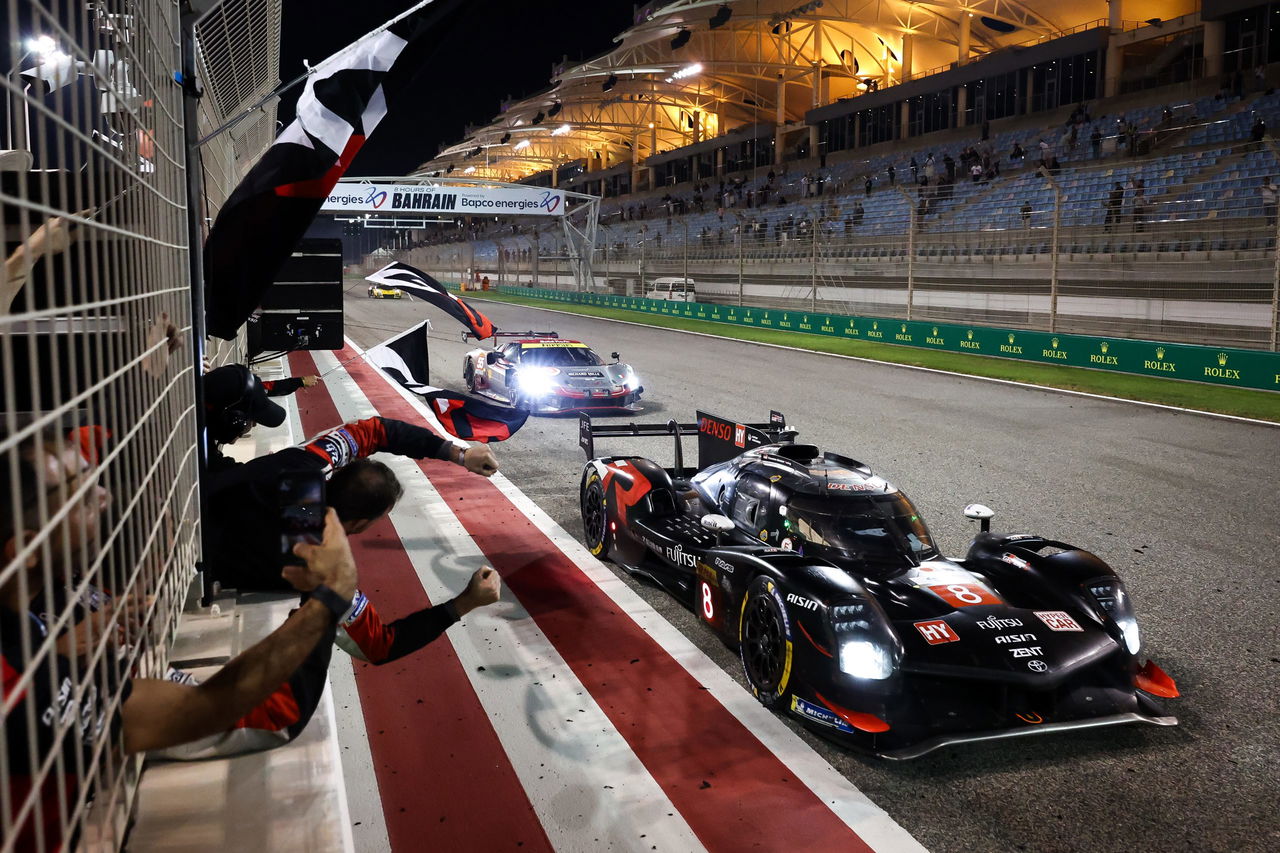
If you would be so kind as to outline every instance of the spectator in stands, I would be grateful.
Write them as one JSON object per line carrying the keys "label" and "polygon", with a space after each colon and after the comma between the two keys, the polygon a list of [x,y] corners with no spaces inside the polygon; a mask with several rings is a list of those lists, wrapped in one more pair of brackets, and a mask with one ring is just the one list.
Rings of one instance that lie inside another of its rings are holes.
{"label": "spectator in stands", "polygon": [[1264,215],[1268,226],[1275,227],[1277,219],[1277,201],[1280,190],[1273,182],[1273,178],[1269,175],[1260,187],[1259,191]]}
{"label": "spectator in stands", "polygon": [[1047,139],[1043,138],[1039,142],[1040,158],[1040,166],[1047,167],[1053,152],[1052,146]]}
{"label": "spectator in stands", "polygon": [[1145,186],[1143,179],[1137,177],[1133,182],[1132,217],[1135,232],[1144,232],[1146,211]]}
{"label": "spectator in stands", "polygon": [[913,184],[918,184],[919,180],[919,167],[914,155],[910,159],[909,164],[912,174],[912,180]]}
{"label": "spectator in stands", "polygon": [[933,153],[929,153],[925,161],[924,168],[924,174],[926,179],[930,185],[935,184],[937,175],[936,164]]}
{"label": "spectator in stands", "polygon": [[[99,546],[102,513],[111,497],[100,485],[85,486],[97,476],[74,446],[44,435],[25,441],[12,451],[12,463],[0,466],[0,545],[11,562],[42,521],[36,496],[44,496],[45,518],[61,515],[44,548],[37,549],[0,585],[0,646],[5,672],[5,699],[16,703],[3,718],[7,757],[8,803],[21,804],[39,769],[28,764],[33,744],[36,761],[59,751],[66,784],[54,774],[40,785],[40,817],[31,812],[21,822],[4,815],[8,840],[21,850],[34,849],[40,835],[45,849],[61,849],[72,840],[60,838],[59,799],[76,801],[86,780],[77,777],[75,767],[89,767],[102,739],[109,739],[108,750],[129,753],[174,746],[225,730],[274,692],[320,643],[329,643],[338,617],[350,607],[356,586],[356,569],[341,525],[332,510],[327,515],[322,545],[298,545],[295,551],[307,564],[286,568],[283,576],[297,589],[311,593],[307,601],[276,631],[229,662],[204,684],[194,688],[159,679],[134,679],[106,664],[106,678],[79,696],[71,696],[78,668],[58,653],[32,667],[24,636],[38,643],[52,627],[30,605],[47,577],[62,577],[89,558]],[[27,680],[21,692],[9,692],[10,677]],[[108,716],[108,707],[119,690],[120,707]]]}
{"label": "spectator in stands", "polygon": [[1025,201],[1020,210],[1020,213],[1024,230],[1029,230],[1033,210],[1029,202],[1030,201]]}
{"label": "spectator in stands", "polygon": [[1107,231],[1111,230],[1113,226],[1118,220],[1124,197],[1124,190],[1121,182],[1115,182],[1113,189],[1110,191],[1105,202],[1105,208],[1106,212],[1104,222],[1104,226]]}
{"label": "spectator in stands", "polygon": [[1092,151],[1092,158],[1097,160],[1100,156],[1102,141],[1102,135],[1099,128],[1095,126],[1091,134],[1090,140]]}
{"label": "spectator in stands", "polygon": [[859,226],[862,224],[865,214],[864,207],[860,201],[856,201],[853,210],[853,220],[855,226]]}
{"label": "spectator in stands", "polygon": [[972,183],[977,184],[981,179],[983,172],[980,162],[975,160],[970,167],[970,174]]}
{"label": "spectator in stands", "polygon": [[1010,161],[1025,159],[1025,152],[1018,141],[1015,142],[1009,156]]}
{"label": "spectator in stands", "polygon": [[865,195],[869,197],[872,193],[873,187],[873,179],[871,175],[864,175],[864,187]]}
{"label": "spectator in stands", "polygon": [[886,170],[887,172],[888,182],[890,187],[895,186],[896,169],[892,163],[890,163]]}
{"label": "spectator in stands", "polygon": [[1261,115],[1257,115],[1251,129],[1250,135],[1253,143],[1261,143],[1265,136],[1267,131],[1266,124]]}
{"label": "spectator in stands", "polygon": [[956,162],[949,154],[945,154],[943,160],[948,182],[954,182],[956,175]]}

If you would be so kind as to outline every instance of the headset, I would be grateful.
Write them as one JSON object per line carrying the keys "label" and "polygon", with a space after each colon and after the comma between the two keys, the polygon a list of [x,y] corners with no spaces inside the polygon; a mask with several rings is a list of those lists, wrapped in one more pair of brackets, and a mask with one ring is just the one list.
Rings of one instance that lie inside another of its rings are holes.
{"label": "headset", "polygon": [[246,365],[235,365],[242,380],[238,396],[235,401],[220,407],[216,407],[206,403],[207,428],[211,437],[219,443],[228,444],[246,435],[255,423],[249,413],[240,407],[254,391],[258,380]]}

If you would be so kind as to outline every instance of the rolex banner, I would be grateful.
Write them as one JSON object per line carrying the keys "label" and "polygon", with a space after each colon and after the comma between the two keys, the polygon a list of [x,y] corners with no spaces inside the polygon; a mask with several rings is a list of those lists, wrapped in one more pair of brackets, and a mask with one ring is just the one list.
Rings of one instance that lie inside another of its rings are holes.
{"label": "rolex banner", "polygon": [[446,431],[458,438],[481,442],[500,441],[511,437],[526,421],[529,413],[496,405],[429,385],[427,343],[428,323],[424,321],[401,334],[368,350],[364,356],[370,363],[381,369],[403,386],[426,401]]}
{"label": "rolex banner", "polygon": [[483,339],[493,336],[495,328],[489,318],[462,299],[452,294],[438,281],[428,274],[402,262],[393,262],[366,277],[368,281],[387,287],[397,288],[406,294],[428,302],[440,308],[463,324],[477,337]]}
{"label": "rolex banner", "polygon": [[337,182],[370,136],[441,40],[439,24],[460,5],[461,0],[426,0],[388,24],[315,66],[296,105],[296,117],[237,186],[219,212],[204,246],[206,326],[210,334],[230,341],[258,305]]}

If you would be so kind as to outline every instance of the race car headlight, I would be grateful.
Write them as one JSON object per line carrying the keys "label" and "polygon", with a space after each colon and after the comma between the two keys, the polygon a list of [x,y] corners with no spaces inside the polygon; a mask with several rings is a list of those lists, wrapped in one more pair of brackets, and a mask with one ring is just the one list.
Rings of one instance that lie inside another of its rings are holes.
{"label": "race car headlight", "polygon": [[561,372],[556,368],[550,367],[526,367],[519,369],[517,375],[520,389],[525,393],[532,396],[543,396],[552,391],[555,383],[553,377]]}
{"label": "race car headlight", "polygon": [[1102,614],[1111,619],[1120,629],[1130,654],[1137,654],[1141,647],[1139,630],[1130,598],[1122,581],[1113,577],[1107,577],[1090,582],[1085,586],[1090,594],[1097,603]]}
{"label": "race car headlight", "polygon": [[902,647],[879,608],[868,599],[850,599],[831,608],[831,622],[839,650],[839,664],[841,671],[853,677],[877,680],[889,678],[897,668],[902,656]]}

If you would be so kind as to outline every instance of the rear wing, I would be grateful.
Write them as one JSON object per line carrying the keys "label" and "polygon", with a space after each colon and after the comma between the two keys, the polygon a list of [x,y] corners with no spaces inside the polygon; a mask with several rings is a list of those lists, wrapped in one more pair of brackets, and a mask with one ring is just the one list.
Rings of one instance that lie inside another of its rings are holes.
{"label": "rear wing", "polygon": [[672,436],[674,440],[676,477],[684,477],[684,466],[682,436],[698,434],[698,453],[697,470],[731,459],[748,450],[768,444],[792,441],[797,433],[786,426],[785,417],[779,412],[771,410],[769,421],[760,423],[741,423],[698,411],[696,423],[681,423],[672,418],[666,422],[641,424],[593,423],[591,416],[585,412],[580,413],[579,442],[588,459],[595,458],[595,438],[644,437]]}
{"label": "rear wing", "polygon": [[[495,339],[504,337],[529,338],[552,338],[559,339],[559,334],[555,331],[538,331],[530,330],[528,331],[495,331],[490,337]],[[462,338],[463,342],[474,339],[477,340],[483,340],[480,336],[469,330],[462,331]]]}

